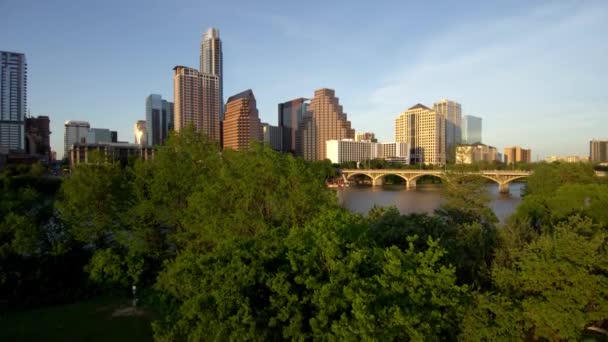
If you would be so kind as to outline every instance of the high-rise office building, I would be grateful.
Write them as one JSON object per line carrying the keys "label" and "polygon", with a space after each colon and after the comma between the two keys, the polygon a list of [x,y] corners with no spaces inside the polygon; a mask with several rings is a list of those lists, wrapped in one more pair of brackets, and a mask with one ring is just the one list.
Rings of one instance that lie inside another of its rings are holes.
{"label": "high-rise office building", "polygon": [[146,99],[146,121],[145,119],[146,126],[145,130],[146,138],[146,144],[150,146],[160,145],[164,143],[168,136],[174,125],[173,118],[174,120],[174,104],[163,99],[161,95],[151,94]]}
{"label": "high-rise office building", "polygon": [[147,125],[145,120],[139,120],[135,123],[134,128],[134,143],[143,146],[148,146],[147,142],[146,125]]}
{"label": "high-rise office building", "polygon": [[443,115],[439,114],[427,107],[421,104],[417,104],[404,112],[395,120],[395,142],[407,142],[410,147],[410,157],[412,163],[439,164],[445,163],[446,150],[445,137],[445,133],[446,121]]}
{"label": "high-rise office building", "polygon": [[462,139],[461,125],[462,123],[462,112],[460,103],[445,99],[442,99],[441,101],[434,103],[433,108],[435,112],[446,119],[445,128],[446,159],[453,162],[455,158],[455,152],[456,146],[460,144]]}
{"label": "high-rise office building", "polygon": [[255,97],[251,89],[242,92],[228,98],[226,105],[225,116],[223,122],[223,147],[238,150],[245,150],[255,141],[261,142],[263,138],[262,135],[262,128],[256,103]]}
{"label": "high-rise office building", "polygon": [[262,123],[262,131],[263,141],[265,145],[267,145],[276,151],[281,151],[282,141],[282,134],[281,129],[277,126],[273,126],[266,123]]}
{"label": "high-rise office building", "polygon": [[356,133],[355,140],[356,141],[364,141],[377,142],[377,139],[375,138],[375,134],[371,132],[363,132],[359,133]]}
{"label": "high-rise office building", "polygon": [[65,129],[64,134],[64,159],[67,159],[69,156],[70,147],[75,143],[87,143],[87,137],[89,132],[90,124],[85,121],[77,121],[71,120],[65,122],[64,125]]}
{"label": "high-rise office building", "polygon": [[482,142],[482,118],[474,116],[468,115],[464,115],[462,122],[462,144],[474,144]]}
{"label": "high-rise office building", "polygon": [[304,98],[298,98],[290,101],[278,104],[278,118],[279,128],[282,133],[281,151],[295,154],[296,150],[296,142],[298,138],[299,131],[298,130],[299,125],[302,121],[310,101]]}
{"label": "high-rise office building", "polygon": [[222,43],[220,36],[219,29],[215,28],[209,28],[203,35],[201,44],[200,65],[200,72],[207,75],[213,75],[217,76],[217,93],[212,94],[214,101],[217,102],[218,110],[218,116],[219,120],[223,120],[224,111],[223,94],[223,64]]}
{"label": "high-rise office building", "polygon": [[87,135],[86,142],[87,143],[93,144],[102,143],[107,143],[112,142],[112,137],[110,129],[100,128],[90,128]]}
{"label": "high-rise office building", "polygon": [[51,159],[50,134],[50,120],[48,116],[41,116],[37,117],[27,117],[25,120],[25,149],[27,154],[43,157],[42,159],[47,161]]}
{"label": "high-rise office building", "polygon": [[598,163],[604,163],[608,162],[608,140],[594,140],[596,139],[590,141],[590,151],[589,158],[591,162]]}
{"label": "high-rise office building", "polygon": [[4,51],[0,51],[0,147],[4,147],[10,150],[21,151],[25,151],[25,117],[27,110],[27,66],[26,59],[24,54]]}
{"label": "high-rise office building", "polygon": [[192,126],[197,132],[202,132],[215,141],[219,141],[220,137],[219,112],[220,108],[217,98],[218,89],[219,85],[218,76],[214,75],[201,73],[197,70],[192,68],[181,66],[175,66],[174,71],[175,131],[179,131],[187,126]]}
{"label": "high-rise office building", "polygon": [[523,149],[517,145],[513,147],[505,147],[504,152],[505,163],[512,164],[518,162],[525,162],[530,163],[532,154],[530,149]]}
{"label": "high-rise office building", "polygon": [[296,147],[296,154],[302,156],[307,160],[323,160],[327,158],[326,142],[330,140],[354,139],[355,132],[347,118],[347,114],[343,112],[343,108],[339,103],[339,99],[335,95],[335,91],[331,89],[323,88],[316,90],[302,121],[299,126],[299,132]]}

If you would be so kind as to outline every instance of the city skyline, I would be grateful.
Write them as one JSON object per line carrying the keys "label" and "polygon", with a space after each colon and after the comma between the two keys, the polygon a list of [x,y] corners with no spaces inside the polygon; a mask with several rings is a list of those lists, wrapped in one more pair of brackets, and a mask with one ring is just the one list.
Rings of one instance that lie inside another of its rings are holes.
{"label": "city skyline", "polygon": [[[608,57],[608,46],[599,43],[608,25],[608,6],[601,2],[535,2],[533,6],[520,1],[507,4],[476,4],[474,13],[466,13],[467,3],[451,19],[445,14],[438,14],[444,25],[419,27],[396,21],[402,14],[415,10],[432,15],[442,12],[419,4],[386,4],[375,14],[366,12],[361,5],[354,4],[334,23],[337,13],[343,9],[336,4],[328,5],[324,14],[294,14],[287,5],[245,4],[229,15],[220,11],[231,6],[216,4],[203,16],[197,9],[202,5],[181,1],[174,5],[156,4],[146,9],[145,22],[105,22],[105,14],[120,3],[108,1],[102,7],[61,0],[51,4],[24,1],[0,6],[7,19],[0,24],[0,31],[9,32],[0,49],[24,53],[28,62],[28,107],[33,115],[47,115],[51,118],[52,148],[61,155],[63,122],[69,120],[89,121],[95,127],[107,127],[119,130],[119,139],[132,141],[132,123],[144,118],[143,98],[155,92],[172,101],[171,71],[174,65],[198,65],[201,36],[210,26],[221,29],[224,54],[224,93],[231,94],[250,87],[255,92],[262,121],[277,125],[276,104],[310,94],[315,89],[326,87],[335,89],[354,129],[374,131],[380,141],[394,141],[392,120],[414,103],[429,103],[446,97],[462,104],[462,115],[481,116],[484,120],[484,142],[500,148],[516,144],[533,148],[533,162],[548,155],[586,155],[590,139],[605,139],[608,135],[608,105],[600,85],[607,72],[602,61]],[[169,21],[162,29],[152,27],[155,18],[162,18],[171,8],[184,15],[180,22]],[[342,28],[349,22],[369,16],[367,28]],[[127,16],[142,10],[134,1],[118,17]],[[372,37],[377,39],[363,52],[355,42]],[[30,17],[34,25],[28,28],[16,25],[18,17]],[[86,70],[88,77],[75,77],[71,70]],[[382,64],[369,62],[382,50]],[[134,28],[125,35],[122,25]],[[159,44],[164,46],[162,55],[157,52]],[[242,53],[256,47],[256,53]],[[75,32],[68,28],[83,27]],[[255,24],[256,30],[247,29]]]}

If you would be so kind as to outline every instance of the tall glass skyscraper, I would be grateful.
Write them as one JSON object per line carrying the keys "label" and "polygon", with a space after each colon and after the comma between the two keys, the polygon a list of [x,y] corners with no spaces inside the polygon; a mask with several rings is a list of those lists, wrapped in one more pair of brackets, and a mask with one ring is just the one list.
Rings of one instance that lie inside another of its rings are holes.
{"label": "tall glass skyscraper", "polygon": [[213,75],[217,76],[219,85],[219,91],[216,96],[219,103],[219,121],[223,120],[224,115],[223,92],[223,64],[222,43],[220,36],[219,29],[215,28],[209,28],[203,35],[201,44],[200,63],[200,71],[202,74]]}
{"label": "tall glass skyscraper", "polygon": [[463,116],[462,131],[462,139],[464,144],[473,144],[482,142],[482,118],[474,116],[468,115]]}
{"label": "tall glass skyscraper", "polygon": [[25,118],[27,107],[27,66],[25,54],[19,53],[0,51],[0,146],[6,147],[11,150],[23,151],[25,148]]}
{"label": "tall glass skyscraper", "polygon": [[173,103],[162,99],[161,95],[151,94],[146,99],[146,128],[147,142],[148,146],[151,146],[163,144],[168,136],[170,130],[172,130],[174,126],[173,120],[174,116],[174,107]]}
{"label": "tall glass skyscraper", "polygon": [[280,150],[285,152],[296,153],[296,142],[298,138],[298,126],[302,121],[305,113],[306,113],[308,105],[310,101],[304,98],[298,98],[290,101],[278,104],[278,118],[279,128],[281,131],[282,138]]}

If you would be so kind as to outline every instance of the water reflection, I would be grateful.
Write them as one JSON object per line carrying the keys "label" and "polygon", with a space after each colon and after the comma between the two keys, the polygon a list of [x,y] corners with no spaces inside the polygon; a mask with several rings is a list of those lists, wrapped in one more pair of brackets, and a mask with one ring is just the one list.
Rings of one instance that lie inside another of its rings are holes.
{"label": "water reflection", "polygon": [[[338,189],[337,193],[340,205],[352,211],[366,214],[374,205],[383,206],[396,206],[402,214],[415,213],[431,213],[440,206],[442,200],[441,185],[420,185],[414,190],[406,190],[403,185],[391,185],[379,187],[363,186],[356,186]],[[510,186],[510,194],[502,194],[499,193],[497,184],[488,184],[487,186],[492,198],[490,206],[501,221],[504,221],[508,216],[514,212],[517,206],[521,201],[521,195],[524,185],[523,183],[512,183]]]}

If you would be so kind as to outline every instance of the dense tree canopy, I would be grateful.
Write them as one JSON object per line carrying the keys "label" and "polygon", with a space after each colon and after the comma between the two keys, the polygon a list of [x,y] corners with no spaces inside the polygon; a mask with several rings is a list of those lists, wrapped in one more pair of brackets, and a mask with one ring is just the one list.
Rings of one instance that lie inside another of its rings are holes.
{"label": "dense tree canopy", "polygon": [[[588,164],[538,164],[526,187],[526,194],[516,213],[502,225],[488,206],[490,198],[482,180],[464,176],[456,165],[447,176],[443,205],[433,214],[400,214],[396,208],[374,208],[366,215],[352,214],[338,206],[335,194],[325,186],[325,180],[336,176],[336,168],[327,161],[311,163],[255,145],[246,151],[225,150],[191,130],[184,130],[156,150],[153,161],[134,161],[125,165],[95,158],[87,165],[77,165],[64,180],[48,177],[40,165],[0,173],[0,306],[16,308],[73,300],[102,289],[124,290],[136,284],[158,308],[160,318],[154,325],[156,339],[164,341],[197,340],[456,340],[558,340],[608,336],[608,185],[596,177]],[[373,167],[393,167],[375,160]]]}

